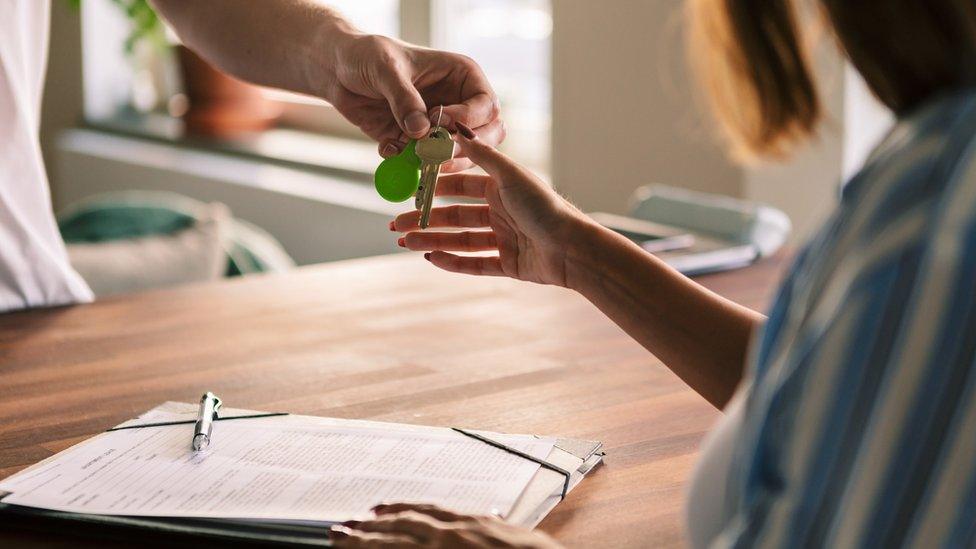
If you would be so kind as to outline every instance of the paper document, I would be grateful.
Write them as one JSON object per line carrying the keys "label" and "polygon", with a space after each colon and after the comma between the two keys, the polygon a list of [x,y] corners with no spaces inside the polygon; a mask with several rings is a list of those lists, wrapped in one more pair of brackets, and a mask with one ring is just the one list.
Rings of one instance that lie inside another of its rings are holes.
{"label": "paper document", "polygon": [[[216,422],[211,449],[197,455],[190,451],[192,424],[113,431],[87,441],[38,466],[0,482],[0,490],[13,493],[2,502],[71,512],[136,516],[229,518],[337,522],[366,514],[375,504],[392,501],[431,502],[465,513],[507,515],[539,468],[535,463],[448,430],[423,431],[329,426],[295,423],[271,423],[258,419]],[[518,435],[493,435],[498,441],[544,460],[552,451],[555,439]]]}

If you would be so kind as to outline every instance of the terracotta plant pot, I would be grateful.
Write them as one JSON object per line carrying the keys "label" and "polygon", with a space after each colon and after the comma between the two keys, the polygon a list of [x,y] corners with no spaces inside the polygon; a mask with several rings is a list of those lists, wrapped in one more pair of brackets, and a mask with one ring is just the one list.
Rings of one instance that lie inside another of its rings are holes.
{"label": "terracotta plant pot", "polygon": [[258,87],[238,80],[218,70],[181,44],[177,49],[189,108],[183,116],[187,134],[217,137],[231,137],[246,133],[268,129],[281,114],[281,107],[264,96]]}

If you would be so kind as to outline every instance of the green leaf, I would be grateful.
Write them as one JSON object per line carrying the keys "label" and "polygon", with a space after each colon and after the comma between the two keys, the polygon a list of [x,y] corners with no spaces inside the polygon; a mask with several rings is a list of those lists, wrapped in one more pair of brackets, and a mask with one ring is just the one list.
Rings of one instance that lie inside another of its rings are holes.
{"label": "green leaf", "polygon": [[[165,51],[169,46],[165,38],[164,26],[155,12],[146,0],[111,0],[112,3],[120,9],[130,22],[131,28],[130,33],[124,43],[124,51],[130,55],[134,52],[137,43],[144,40],[148,41],[156,50]],[[64,0],[66,4],[75,9],[80,8],[81,0]]]}

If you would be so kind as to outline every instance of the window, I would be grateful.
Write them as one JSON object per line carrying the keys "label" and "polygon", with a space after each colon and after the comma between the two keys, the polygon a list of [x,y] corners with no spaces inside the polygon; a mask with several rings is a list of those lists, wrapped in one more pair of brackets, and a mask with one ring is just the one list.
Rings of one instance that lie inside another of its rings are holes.
{"label": "window", "polygon": [[[329,0],[331,4],[364,31],[399,37],[407,41],[467,54],[481,64],[499,94],[509,136],[502,147],[511,155],[539,170],[547,171],[549,158],[550,96],[550,37],[552,25],[550,0],[346,0]],[[145,62],[143,69],[132,71],[123,54],[121,45],[127,33],[126,23],[110,0],[86,0],[83,4],[84,25],[86,117],[93,121],[118,118],[120,112],[147,111],[166,112],[166,96],[173,94],[174,69],[156,61]],[[364,139],[358,131],[322,100],[269,89],[268,94],[285,105],[279,126],[335,136]],[[146,53],[136,51],[137,57],[145,57]]]}
{"label": "window", "polygon": [[462,53],[475,59],[484,69],[500,98],[509,137],[502,147],[506,152],[537,169],[547,171],[549,156],[551,105],[550,48],[552,25],[550,0],[440,0],[435,3],[432,16],[432,46]]}
{"label": "window", "polygon": [[329,0],[327,3],[339,11],[358,28],[366,32],[391,36],[400,36],[400,12],[401,8],[399,0]]}

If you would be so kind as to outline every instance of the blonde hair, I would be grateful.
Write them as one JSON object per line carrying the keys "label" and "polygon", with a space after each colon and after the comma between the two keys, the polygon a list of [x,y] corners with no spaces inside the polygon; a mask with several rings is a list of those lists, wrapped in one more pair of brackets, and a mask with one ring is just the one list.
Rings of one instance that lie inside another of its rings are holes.
{"label": "blonde hair", "polygon": [[[814,133],[821,118],[822,110],[805,45],[805,36],[798,21],[798,7],[794,0],[689,0],[691,61],[736,157],[783,157]],[[889,0],[882,5],[862,0],[818,0],[819,7],[830,30],[876,96],[898,115],[908,112],[930,97],[953,89],[971,86],[976,82],[976,3],[972,0]]]}

